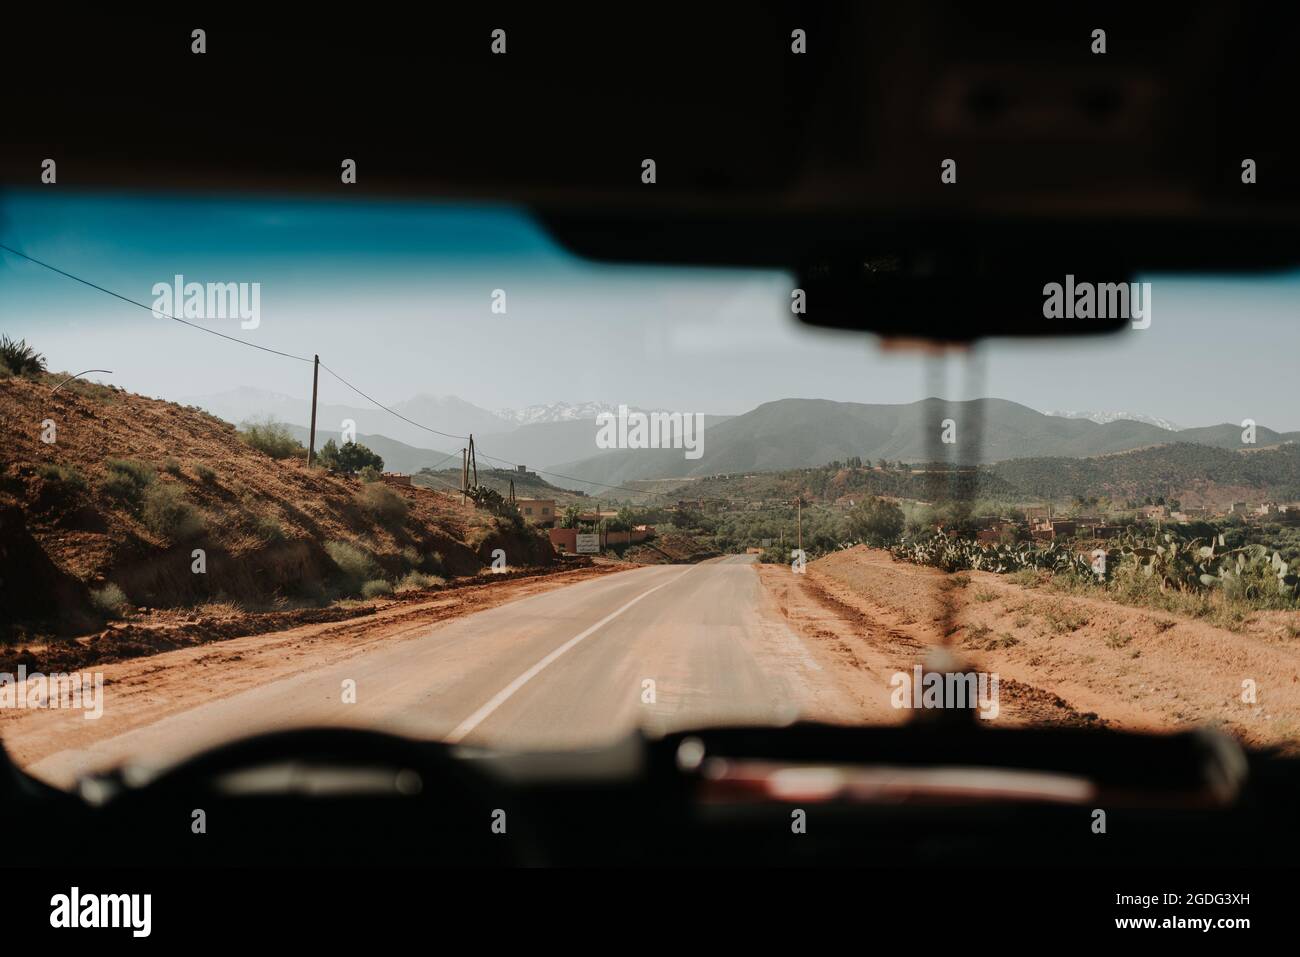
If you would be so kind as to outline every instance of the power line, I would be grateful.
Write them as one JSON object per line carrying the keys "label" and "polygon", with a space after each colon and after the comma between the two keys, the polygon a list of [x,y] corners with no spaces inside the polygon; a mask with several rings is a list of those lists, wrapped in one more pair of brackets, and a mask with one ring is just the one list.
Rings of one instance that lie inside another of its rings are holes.
{"label": "power line", "polygon": [[[471,436],[449,433],[434,429],[415,421],[378,401],[354,385],[321,361],[322,368],[352,391],[382,410],[409,424],[438,436],[464,441],[470,440]],[[669,496],[663,493],[600,482],[534,467],[533,472],[612,490],[624,491],[632,494]],[[521,463],[517,463],[479,451],[478,455],[490,461],[500,463],[517,469]]]}
{"label": "power line", "polygon": [[[417,422],[387,406],[367,394],[322,362],[321,367],[348,388],[377,407],[411,425],[436,435],[468,442],[471,436],[449,433],[434,429]],[[667,494],[595,481],[534,467],[533,471],[539,474],[560,478],[608,489],[623,491],[633,494],[668,496]],[[520,464],[479,451],[478,455],[490,461],[500,463],[517,469]]]}
{"label": "power line", "polygon": [[[169,314],[158,312],[152,307],[21,252],[1,243],[1,249],[53,272],[125,302],[189,327],[258,350],[310,364],[317,360],[262,346],[238,337],[229,335]],[[378,408],[415,427],[438,436],[466,441],[471,437],[437,430],[409,418],[370,396],[321,361],[320,367],[352,391]],[[533,468],[535,473],[614,491],[622,491],[630,494],[656,496],[667,499],[673,498],[670,494],[597,481],[538,468]],[[519,464],[480,452],[483,458],[518,469]]]}
{"label": "power line", "polygon": [[212,335],[266,352],[312,364],[313,359],[300,356],[262,346],[244,339],[229,335],[169,314],[158,312],[152,307],[106,288],[27,255],[4,244],[0,244],[1,249],[32,263],[41,266],[58,274],[160,316]]}
{"label": "power line", "polygon": [[424,425],[407,417],[378,401],[362,391],[322,362],[320,366],[332,376],[360,396],[379,408],[400,419],[420,429],[444,437],[463,441],[468,440],[469,436],[443,432]]}
{"label": "power line", "polygon": [[[658,492],[642,489],[636,489],[619,485],[609,484],[534,467],[533,472],[555,478],[561,478],[569,480],[612,490],[624,491],[635,494],[650,495],[658,495],[664,497],[671,497],[668,493]],[[518,464],[480,452],[480,456],[488,460],[498,462],[518,468]]]}

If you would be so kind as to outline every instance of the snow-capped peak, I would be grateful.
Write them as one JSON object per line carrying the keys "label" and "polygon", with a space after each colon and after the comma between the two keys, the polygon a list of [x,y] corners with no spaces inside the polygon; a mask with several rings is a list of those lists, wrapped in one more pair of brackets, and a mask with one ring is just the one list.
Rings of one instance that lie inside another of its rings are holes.
{"label": "snow-capped peak", "polygon": [[601,412],[609,412],[617,414],[617,406],[607,403],[590,401],[579,403],[558,402],[531,405],[521,409],[496,409],[495,414],[519,426],[539,423],[582,420],[594,420]]}
{"label": "snow-capped peak", "polygon": [[1044,411],[1045,415],[1070,419],[1085,419],[1098,424],[1107,424],[1115,421],[1126,420],[1139,422],[1154,426],[1169,431],[1181,431],[1181,427],[1169,420],[1140,413],[1120,411],[1057,411]]}

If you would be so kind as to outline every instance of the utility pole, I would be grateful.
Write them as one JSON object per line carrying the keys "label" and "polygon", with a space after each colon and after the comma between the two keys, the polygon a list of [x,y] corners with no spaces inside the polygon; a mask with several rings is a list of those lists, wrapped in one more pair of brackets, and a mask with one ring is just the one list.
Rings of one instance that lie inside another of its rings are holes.
{"label": "utility pole", "polygon": [[308,468],[312,466],[314,458],[314,448],[316,429],[319,357],[316,353],[313,364],[313,383],[309,446],[307,462]]}
{"label": "utility pole", "polygon": [[467,485],[468,477],[468,452],[467,448],[462,448],[462,472],[461,481],[462,503],[464,504],[466,500]]}
{"label": "utility pole", "polygon": [[797,547],[802,554],[801,510],[802,499],[800,495],[796,500],[797,512],[797,526],[798,542]]}
{"label": "utility pole", "polygon": [[476,460],[473,435],[472,432],[469,436],[468,452],[469,462],[472,469],[472,487],[476,489],[478,488]]}

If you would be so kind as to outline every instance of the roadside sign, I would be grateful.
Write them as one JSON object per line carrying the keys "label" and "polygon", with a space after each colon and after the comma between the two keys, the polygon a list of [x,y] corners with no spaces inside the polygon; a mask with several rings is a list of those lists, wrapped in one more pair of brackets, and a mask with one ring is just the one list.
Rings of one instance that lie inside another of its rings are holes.
{"label": "roadside sign", "polygon": [[576,534],[576,552],[579,554],[599,554],[600,550],[599,540],[600,536],[597,534]]}

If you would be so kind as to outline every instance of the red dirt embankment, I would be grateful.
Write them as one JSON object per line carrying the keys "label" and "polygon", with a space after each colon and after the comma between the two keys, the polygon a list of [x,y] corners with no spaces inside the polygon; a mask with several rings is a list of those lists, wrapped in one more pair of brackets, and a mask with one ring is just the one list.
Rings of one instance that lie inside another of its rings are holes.
{"label": "red dirt embankment", "polygon": [[[0,458],[0,595],[11,658],[25,644],[39,657],[51,650],[48,639],[100,632],[110,644],[119,630],[124,643],[112,655],[145,654],[151,646],[176,647],[166,638],[127,639],[133,628],[105,630],[103,588],[113,584],[125,595],[124,613],[138,626],[142,610],[186,609],[187,626],[165,621],[179,632],[210,632],[214,638],[261,629],[273,621],[229,622],[241,614],[287,614],[286,624],[356,614],[355,610],[325,607],[334,599],[358,594],[361,578],[372,583],[371,595],[387,586],[423,587],[481,571],[500,547],[510,568],[550,566],[556,561],[549,543],[534,530],[461,503],[456,497],[421,488],[382,485],[387,511],[377,507],[362,481],[307,467],[301,457],[275,459],[245,443],[233,426],[200,410],[76,380],[53,392],[55,376],[0,378],[0,417],[8,434]],[[143,483],[124,495],[114,460],[122,461]],[[347,569],[334,558],[340,545],[348,546],[355,567]],[[195,571],[196,550],[203,551],[203,571]]]}
{"label": "red dirt embankment", "polygon": [[1216,723],[1246,743],[1300,749],[1300,612],[1259,612],[1250,616],[1240,631],[1231,631],[1196,618],[1054,590],[1048,582],[1025,588],[1002,576],[979,571],[947,576],[937,570],[895,561],[887,552],[859,547],[832,554],[808,565],[805,576],[793,575],[787,566],[764,566],[760,575],[792,624],[812,640],[836,645],[843,656],[872,664],[886,681],[885,667],[908,666],[922,659],[929,648],[942,643],[942,588],[956,607],[956,631],[947,637],[955,652],[978,669],[1001,675],[1005,714],[1012,720],[1093,724],[1148,730]]}

